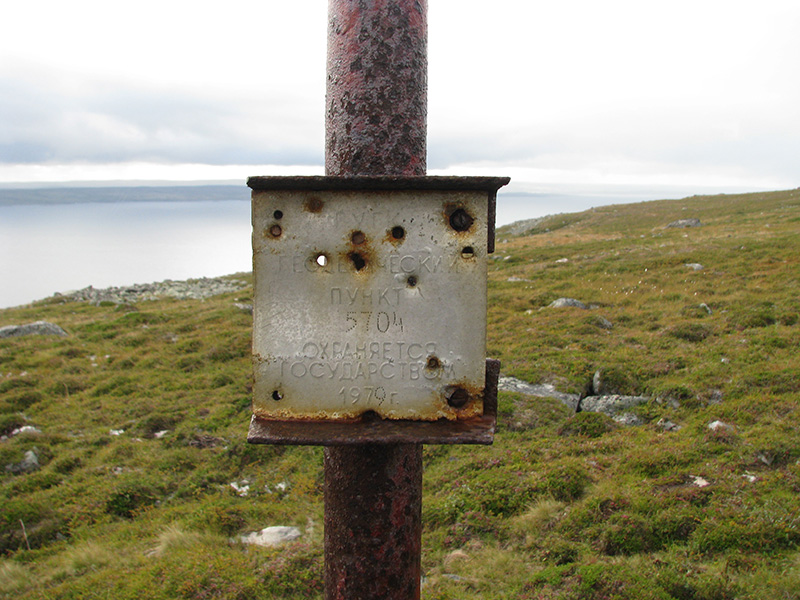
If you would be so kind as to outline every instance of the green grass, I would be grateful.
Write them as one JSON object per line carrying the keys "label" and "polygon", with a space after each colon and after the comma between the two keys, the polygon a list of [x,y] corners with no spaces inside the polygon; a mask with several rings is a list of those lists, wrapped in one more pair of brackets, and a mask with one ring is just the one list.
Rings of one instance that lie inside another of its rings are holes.
{"label": "green grass", "polygon": [[[499,430],[493,447],[424,447],[423,599],[776,599],[800,597],[800,264],[800,190],[759,194],[703,197],[606,207],[551,218],[523,236],[498,230],[498,252],[490,262],[488,354],[502,360],[504,374],[580,394],[599,368],[616,391],[652,397],[635,411],[645,425],[628,429],[596,414],[572,415],[556,401],[500,392]],[[42,433],[24,433],[0,442],[0,467],[18,462],[34,448],[42,468],[26,475],[0,469],[0,598],[320,598],[322,594],[322,461],[320,448],[250,446],[245,441],[250,412],[250,317],[233,305],[253,292],[249,288],[202,301],[158,300],[127,306],[93,306],[56,298],[0,312],[0,326],[47,319],[69,331],[67,336],[0,339],[0,435],[30,424]],[[280,550],[245,547],[234,541],[235,535],[272,525],[294,525],[305,534]],[[593,308],[547,308],[558,297],[575,297]],[[688,216],[701,219],[703,227],[671,230],[666,224]],[[252,493],[240,498],[229,484],[247,479]],[[655,424],[664,417],[682,427],[668,433]],[[707,425],[717,419],[731,427],[712,431]]]}

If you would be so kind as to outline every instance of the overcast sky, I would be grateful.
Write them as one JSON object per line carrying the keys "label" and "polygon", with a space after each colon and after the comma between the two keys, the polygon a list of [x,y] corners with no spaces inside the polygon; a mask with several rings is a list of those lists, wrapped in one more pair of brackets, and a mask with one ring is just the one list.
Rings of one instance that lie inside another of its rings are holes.
{"label": "overcast sky", "polygon": [[[800,186],[800,3],[796,0],[546,0],[429,0],[429,70],[428,167],[431,174],[511,175],[515,192],[589,191],[615,188],[694,193],[787,188]],[[327,0],[198,2],[171,0],[123,2],[72,0],[27,0],[4,5],[0,36],[0,182],[139,179],[245,179],[248,175],[322,173]]]}

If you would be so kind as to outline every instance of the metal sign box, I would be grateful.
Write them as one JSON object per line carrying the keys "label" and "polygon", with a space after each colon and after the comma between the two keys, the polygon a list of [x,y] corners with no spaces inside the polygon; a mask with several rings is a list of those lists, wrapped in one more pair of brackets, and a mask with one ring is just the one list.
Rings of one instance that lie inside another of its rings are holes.
{"label": "metal sign box", "polygon": [[495,192],[508,179],[444,177],[400,178],[268,177],[251,179],[253,216],[254,319],[253,342],[254,384],[253,413],[259,419],[290,421],[339,421],[357,419],[367,414],[391,420],[448,421],[469,419],[482,414],[485,383],[487,254],[493,250]]}

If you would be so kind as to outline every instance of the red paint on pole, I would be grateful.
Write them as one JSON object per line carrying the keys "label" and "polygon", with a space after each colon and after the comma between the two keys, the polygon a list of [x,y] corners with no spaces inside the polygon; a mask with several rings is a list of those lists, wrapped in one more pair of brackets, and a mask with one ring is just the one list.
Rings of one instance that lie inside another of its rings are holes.
{"label": "red paint on pole", "polygon": [[[328,58],[326,108],[326,174],[334,176],[424,176],[426,172],[427,57],[427,0],[329,0]],[[420,598],[422,467],[421,444],[370,444],[353,446],[333,446],[325,449],[325,564],[327,600],[412,600]]]}
{"label": "red paint on pole", "polygon": [[341,176],[380,175],[422,176],[426,174],[427,63],[427,0],[330,0],[329,12],[327,86],[326,105],[326,174]]}

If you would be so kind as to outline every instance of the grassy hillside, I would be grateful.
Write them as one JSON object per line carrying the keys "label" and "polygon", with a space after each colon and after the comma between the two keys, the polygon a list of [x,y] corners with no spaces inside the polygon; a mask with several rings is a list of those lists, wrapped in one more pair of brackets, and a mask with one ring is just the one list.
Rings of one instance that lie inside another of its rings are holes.
{"label": "grassy hillside", "polygon": [[[777,599],[800,597],[800,189],[785,192],[693,198],[608,207],[548,218],[520,236],[498,231],[498,250],[490,263],[489,355],[502,359],[504,374],[574,393],[585,391],[598,369],[620,394],[646,395],[650,401],[634,409],[644,425],[625,427],[598,413],[572,413],[557,400],[500,392],[500,430],[492,447],[425,447],[423,599]],[[11,436],[0,442],[0,598],[320,598],[322,589],[321,449],[254,446],[245,444],[250,398],[249,350],[251,317],[233,304],[249,301],[247,289],[200,301],[159,300],[127,305],[92,305],[55,298],[27,307],[0,311],[0,326],[44,320],[61,325],[70,335],[0,339],[0,434]],[[234,536],[273,525],[292,525],[303,531],[301,538],[277,549],[253,548],[232,541]],[[560,297],[577,298],[590,308],[549,308]],[[30,472],[14,472],[34,450],[40,467]],[[669,228],[669,222],[698,218],[700,227]],[[230,483],[250,488],[244,497]]]}

